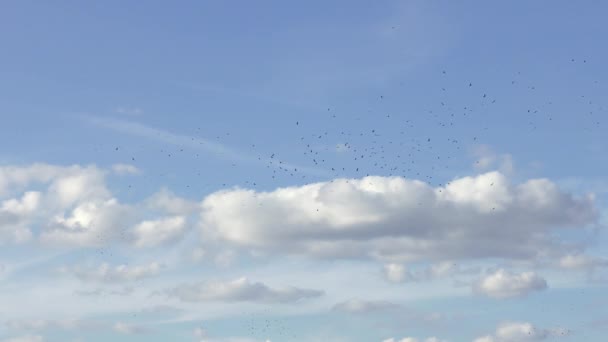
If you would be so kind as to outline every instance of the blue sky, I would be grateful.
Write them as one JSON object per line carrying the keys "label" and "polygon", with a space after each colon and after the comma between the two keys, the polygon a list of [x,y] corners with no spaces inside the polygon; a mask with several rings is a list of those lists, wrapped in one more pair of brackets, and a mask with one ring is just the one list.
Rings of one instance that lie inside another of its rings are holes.
{"label": "blue sky", "polygon": [[365,1],[252,2],[238,1],[106,1],[102,3],[11,1],[0,4],[0,267],[0,342],[108,341],[340,341],[423,342],[603,341],[608,328],[602,295],[606,287],[608,260],[604,228],[608,194],[605,90],[607,80],[604,14],[608,8],[601,2],[538,1],[534,2]]}

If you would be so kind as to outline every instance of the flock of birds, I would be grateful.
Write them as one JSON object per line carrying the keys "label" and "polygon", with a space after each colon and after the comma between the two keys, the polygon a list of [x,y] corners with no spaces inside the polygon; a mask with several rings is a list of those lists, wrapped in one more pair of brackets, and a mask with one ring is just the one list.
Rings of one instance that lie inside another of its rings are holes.
{"label": "flock of birds", "polygon": [[[208,154],[191,146],[175,145],[161,148],[155,157],[167,170],[157,175],[178,183],[188,179],[204,179],[198,184],[184,183],[186,190],[199,191],[206,187],[210,191],[235,185],[250,188],[261,186],[266,189],[295,184],[346,177],[358,178],[370,175],[397,176],[419,179],[434,185],[442,185],[455,175],[447,170],[463,170],[463,162],[473,145],[488,143],[496,135],[508,130],[515,137],[531,136],[541,129],[560,129],[554,124],[560,119],[564,125],[560,98],[536,100],[536,95],[541,89],[518,73],[508,80],[504,80],[500,86],[509,90],[511,98],[500,96],[496,86],[481,87],[470,81],[450,79],[450,72],[441,69],[440,76],[446,82],[435,87],[437,92],[436,102],[422,105],[426,108],[415,112],[399,112],[395,109],[403,99],[398,96],[380,95],[371,100],[365,113],[350,113],[337,107],[324,108],[325,115],[317,113],[308,118],[295,119],[291,127],[276,127],[291,133],[279,146],[262,136],[250,138],[250,144],[240,150],[255,157],[245,161],[226,158],[225,173],[235,175],[244,170],[266,169],[240,180],[230,177],[212,182],[207,176],[205,158],[210,158]],[[602,117],[606,114],[604,106],[581,94],[574,102],[580,105],[577,113],[568,113],[572,122],[585,131],[601,128]],[[114,146],[114,150],[124,162],[138,163],[137,149]],[[238,134],[227,133],[216,135],[214,140],[201,140],[224,146],[234,146],[230,139]],[[193,166],[188,169],[170,170],[171,159],[180,160]],[[199,126],[191,137],[194,141],[203,132]],[[513,100],[520,100],[525,105],[518,109],[513,105]],[[587,65],[587,60],[581,60],[581,64]],[[579,63],[575,58],[569,63]],[[500,105],[509,101],[508,107]]]}
{"label": "flock of birds", "polygon": [[[439,187],[454,177],[454,172],[462,170],[463,162],[473,146],[486,143],[502,130],[508,130],[513,134],[512,139],[518,139],[526,134],[531,138],[541,129],[559,129],[564,126],[550,126],[569,115],[582,131],[602,130],[602,117],[608,117],[602,104],[572,89],[573,97],[569,101],[579,105],[576,113],[560,114],[561,97],[522,101],[525,107],[517,108],[512,104],[503,108],[501,104],[513,100],[487,88],[477,86],[476,82],[450,79],[450,71],[440,70],[440,75],[449,85],[437,85],[436,102],[426,104],[426,109],[415,113],[398,113],[394,109],[399,100],[394,96],[382,94],[373,99],[365,113],[350,114],[335,107],[323,108],[324,114],[294,120],[290,127],[277,127],[289,131],[291,137],[279,146],[269,146],[262,137],[247,146],[246,152],[256,156],[247,161],[227,160],[227,172],[242,170],[246,178],[236,184],[243,187],[272,189],[278,186],[300,184],[343,177],[356,178],[372,175],[395,176],[418,179]],[[160,149],[160,154],[156,156],[162,165],[170,165],[173,158],[192,159],[192,168],[182,172],[190,172],[192,177],[176,177],[179,182],[205,176],[205,164],[198,161],[210,157],[198,148],[174,145]],[[501,87],[510,87],[511,96],[534,99],[539,90],[535,84],[518,73],[508,80],[503,80]],[[266,336],[270,333],[282,335],[289,333],[285,327],[270,319],[262,324],[252,317],[247,332],[252,336]],[[140,158],[134,153],[135,149],[112,146],[123,162],[137,163]],[[206,179],[204,183],[211,191],[236,185],[233,179],[216,181]],[[234,134],[228,132],[214,137],[213,144],[228,146]],[[184,186],[199,196],[203,184],[188,184]],[[266,171],[256,172],[252,177],[247,171],[256,167]],[[588,64],[586,60],[571,59],[570,63]],[[159,172],[158,176],[170,176],[172,171]],[[201,128],[197,128],[195,134],[202,134]]]}

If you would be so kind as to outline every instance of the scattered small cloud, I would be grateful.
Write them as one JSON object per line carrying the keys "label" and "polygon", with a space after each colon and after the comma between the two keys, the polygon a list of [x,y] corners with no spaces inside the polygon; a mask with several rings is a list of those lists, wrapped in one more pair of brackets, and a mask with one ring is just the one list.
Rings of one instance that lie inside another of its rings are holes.
{"label": "scattered small cloud", "polygon": [[566,255],[559,259],[559,267],[566,269],[581,270],[592,271],[598,268],[603,268],[608,267],[608,259],[590,256],[582,254],[570,254]]}
{"label": "scattered small cloud", "polygon": [[465,268],[453,261],[442,261],[444,262],[435,263],[428,266],[412,270],[401,264],[390,263],[384,266],[384,277],[390,282],[396,283],[428,281],[439,279],[451,278],[457,276],[467,276],[479,274],[481,270],[479,267],[469,267]]}
{"label": "scattered small cloud", "polygon": [[485,276],[476,282],[473,286],[473,291],[479,294],[494,298],[504,299],[505,298],[522,297],[534,292],[546,290],[548,286],[545,279],[533,272],[512,273],[502,269],[498,270]]}
{"label": "scattered small cloud", "polygon": [[125,115],[130,116],[137,116],[142,115],[144,111],[140,108],[134,107],[126,107],[120,106],[122,107],[117,107],[115,110],[116,113]]}
{"label": "scattered small cloud", "polygon": [[260,282],[252,282],[243,277],[232,281],[216,281],[187,285],[181,285],[166,292],[169,296],[178,298],[182,301],[187,302],[221,301],[228,302],[250,302],[273,303],[289,303],[319,297],[324,294],[321,290],[303,289],[294,287],[278,288],[272,288]]}
{"label": "scattered small cloud", "polygon": [[71,267],[63,266],[59,271],[64,274],[68,274],[76,277],[81,280],[90,282],[111,283],[131,282],[158,275],[162,267],[159,263],[153,262],[145,265],[131,266],[124,264],[113,266],[107,263],[103,263],[98,266],[84,266],[80,265]]}
{"label": "scattered small cloud", "polygon": [[138,174],[141,172],[137,167],[129,164],[116,164],[112,165],[112,170],[115,174],[122,175],[127,175],[132,174],[130,175]]}
{"label": "scattered small cloud", "polygon": [[412,337],[406,337],[399,339],[393,338],[389,338],[382,341],[383,342],[447,342],[447,340],[440,339],[436,337],[429,337],[424,339],[420,339]]}
{"label": "scattered small cloud", "polygon": [[113,325],[112,330],[118,333],[123,334],[131,335],[136,334],[141,334],[145,332],[146,331],[143,327],[136,325],[126,323],[122,322],[118,322]]}
{"label": "scattered small cloud", "polygon": [[8,338],[0,341],[3,342],[42,342],[46,341],[44,337],[40,335],[25,335],[23,336]]}
{"label": "scattered small cloud", "polygon": [[569,329],[561,328],[553,328],[547,329],[535,327],[533,324],[526,322],[506,322],[499,325],[493,335],[488,335],[476,338],[473,342],[525,342],[544,341],[550,339],[569,336],[571,333]]}
{"label": "scattered small cloud", "polygon": [[490,146],[484,145],[478,145],[473,148],[471,153],[475,159],[474,168],[479,171],[485,171],[493,169],[496,169],[505,174],[510,175],[514,172],[514,162],[512,156],[509,154],[497,154]]}
{"label": "scattered small cloud", "polygon": [[335,304],[332,309],[333,311],[349,313],[358,314],[362,314],[374,312],[379,311],[384,311],[397,308],[400,306],[389,301],[375,300],[377,301],[369,300],[351,299],[346,301]]}

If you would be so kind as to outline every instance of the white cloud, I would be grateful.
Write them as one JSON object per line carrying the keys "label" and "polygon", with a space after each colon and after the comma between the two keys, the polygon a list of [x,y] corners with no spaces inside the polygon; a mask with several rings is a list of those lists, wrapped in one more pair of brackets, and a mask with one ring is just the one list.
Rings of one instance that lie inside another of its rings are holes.
{"label": "white cloud", "polygon": [[443,340],[436,337],[429,337],[425,339],[425,342],[448,342],[445,340]]}
{"label": "white cloud", "polygon": [[103,323],[95,321],[79,319],[22,319],[20,320],[11,320],[6,322],[6,326],[11,329],[26,331],[35,331],[51,329],[72,330],[89,330],[98,329],[103,327]]}
{"label": "white cloud", "polygon": [[152,247],[177,240],[182,236],[186,229],[186,219],[182,216],[175,216],[156,220],[144,221],[135,226],[133,231],[135,239],[134,246],[141,247]]}
{"label": "white cloud", "polygon": [[484,277],[473,285],[473,291],[480,294],[495,298],[507,298],[527,296],[530,293],[547,289],[547,283],[545,279],[533,272],[513,273],[507,271],[503,269],[500,269],[495,272]]}
{"label": "white cloud", "polygon": [[112,331],[123,334],[137,334],[146,332],[146,329],[140,326],[126,323],[124,322],[117,322],[113,324],[111,322],[79,319],[23,319],[19,320],[14,320],[6,322],[6,327],[10,329],[25,331],[33,331],[56,330],[88,332],[99,331]]}
{"label": "white cloud", "polygon": [[[253,252],[298,254],[316,257],[361,257],[379,259],[393,264],[416,261],[495,258],[524,259],[559,257],[572,253],[571,247],[552,235],[555,230],[567,227],[580,228],[597,220],[593,197],[578,198],[561,191],[547,179],[537,179],[513,185],[499,171],[454,180],[444,187],[434,188],[423,182],[395,177],[367,177],[360,179],[343,179],[257,193],[253,190],[237,189],[217,192],[207,196],[201,204],[181,198],[164,189],[139,204],[131,205],[121,204],[108,190],[104,179],[106,172],[93,166],[57,166],[36,164],[28,167],[5,167],[0,169],[0,182],[5,192],[19,191],[22,195],[4,200],[0,214],[0,241],[26,241],[32,237],[32,219],[41,228],[39,237],[44,243],[72,246],[100,246],[121,241],[144,247],[156,246],[179,239],[188,229],[188,215],[201,211],[200,219],[203,247],[214,246],[227,250],[245,248]],[[393,268],[393,281],[404,281],[408,273]],[[46,191],[22,192],[32,184],[47,185]]]}
{"label": "white cloud", "polygon": [[559,261],[559,266],[566,269],[585,270],[592,270],[596,268],[603,267],[608,267],[608,260],[604,258],[597,258],[581,254],[570,254],[562,257]]}
{"label": "white cloud", "polygon": [[19,215],[23,215],[30,214],[35,211],[38,207],[40,203],[40,198],[41,196],[39,192],[25,192],[21,199],[12,199],[3,201],[0,207],[0,212],[10,214]]}
{"label": "white cloud", "polygon": [[224,159],[238,162],[263,163],[277,169],[292,169],[297,168],[299,173],[309,174],[319,176],[328,176],[328,172],[310,167],[296,165],[283,161],[276,163],[277,159],[262,158],[236,150],[212,140],[208,140],[186,135],[175,134],[171,132],[149,126],[136,122],[117,119],[90,116],[83,119],[94,125],[131,135],[162,142],[168,144],[191,148],[205,151],[218,157]]}
{"label": "white cloud", "polygon": [[[0,198],[0,243],[29,241],[34,235],[32,226],[39,227],[37,236],[43,243],[58,246],[85,247],[96,247],[118,242],[132,243],[139,247],[149,247],[173,241],[179,238],[186,229],[186,215],[190,215],[197,210],[200,204],[177,197],[168,190],[162,190],[139,204],[128,205],[120,203],[113,195],[105,184],[108,171],[92,166],[58,166],[43,164],[35,164],[31,166],[16,167],[12,166],[0,168],[0,195],[11,196],[5,199]],[[136,172],[135,168],[130,165],[120,164],[113,166],[113,172]],[[27,191],[28,187],[35,187],[38,191]],[[142,222],[143,217],[149,218]]]}
{"label": "white cloud", "polygon": [[4,241],[19,243],[28,241],[33,235],[29,227],[29,225],[33,219],[36,212],[40,205],[41,193],[30,191],[23,194],[21,198],[14,198],[5,200],[0,203],[0,244]]}
{"label": "white cloud", "polygon": [[134,292],[134,288],[130,286],[126,286],[116,289],[103,289],[99,288],[91,290],[78,290],[74,291],[74,294],[82,296],[91,296],[89,297],[96,296],[129,296]]}
{"label": "white cloud", "polygon": [[235,261],[237,257],[237,253],[235,251],[228,249],[217,252],[213,258],[214,263],[218,266],[226,268],[226,267],[230,267]]}
{"label": "white cloud", "polygon": [[144,333],[145,329],[139,326],[125,323],[123,322],[118,322],[113,325],[112,330],[119,333],[124,334],[128,334],[128,335]]}
{"label": "white cloud", "polygon": [[199,327],[198,327],[194,329],[193,334],[195,338],[200,339],[201,339],[207,336],[207,332],[203,329]]}
{"label": "white cloud", "polygon": [[206,330],[199,327],[194,329],[193,334],[197,342],[272,342],[268,339],[260,339],[262,340],[252,338],[244,337],[228,337],[218,338],[210,337]]}
{"label": "white cloud", "polygon": [[318,297],[322,295],[322,291],[292,287],[282,288],[271,288],[262,283],[256,282],[254,283],[243,277],[232,281],[223,282],[219,281],[214,281],[189,285],[182,285],[167,291],[168,295],[179,299],[186,302],[220,301],[233,302],[251,302],[274,303],[284,303],[295,302],[306,299]]}
{"label": "white cloud", "polygon": [[158,275],[161,269],[161,264],[153,262],[146,265],[134,266],[125,265],[125,264],[114,266],[104,263],[96,267],[78,266],[61,268],[60,271],[63,273],[72,275],[84,281],[97,282],[112,283],[134,281],[153,276]]}
{"label": "white cloud", "polygon": [[105,172],[94,166],[85,167],[73,166],[68,168],[64,168],[52,181],[48,189],[48,201],[56,204],[61,208],[68,208],[79,202],[95,200],[106,200],[111,198],[110,193],[105,184]]}
{"label": "white cloud", "polygon": [[473,342],[495,342],[495,341],[494,337],[490,336],[491,335],[487,335],[485,336],[479,337],[474,340]]}
{"label": "white cloud", "polygon": [[486,145],[478,145],[472,150],[472,154],[476,159],[474,164],[474,168],[478,170],[483,171],[495,168],[506,174],[513,174],[514,164],[512,156],[509,154],[499,154],[495,152],[492,148]]}
{"label": "white cloud", "polygon": [[122,175],[135,174],[139,174],[141,171],[136,167],[132,165],[128,164],[115,164],[113,165],[112,166],[112,170],[115,174]]}
{"label": "white cloud", "polygon": [[391,282],[397,283],[404,282],[412,278],[411,274],[407,270],[404,265],[393,263],[384,265],[384,275],[387,280]]}
{"label": "white cloud", "polygon": [[480,269],[477,267],[462,268],[460,264],[450,261],[444,261],[442,262],[435,263],[421,269],[413,270],[407,269],[404,265],[400,264],[391,263],[384,266],[384,276],[388,281],[396,283],[416,281],[427,281],[452,277],[460,275],[469,275],[479,273]]}
{"label": "white cloud", "polygon": [[194,329],[193,334],[197,342],[272,342],[268,339],[257,339],[246,337],[211,337],[207,332],[207,331],[199,327]]}
{"label": "white cloud", "polygon": [[445,260],[488,258],[532,259],[564,253],[568,246],[552,236],[553,230],[569,227],[576,229],[596,221],[597,214],[592,197],[577,198],[561,191],[547,179],[534,179],[514,186],[500,172],[490,172],[479,176],[456,179],[444,187],[434,188],[423,182],[395,177],[367,177],[360,179],[342,179],[296,187],[281,188],[271,192],[256,192],[252,190],[238,189],[213,193],[204,199],[201,220],[202,238],[213,243],[221,241],[247,249],[322,257],[368,257],[390,261]]}
{"label": "white cloud", "polygon": [[427,342],[447,342],[446,340],[442,340],[436,337],[429,337],[423,340],[417,339],[419,338],[409,337],[405,337],[401,339],[389,338],[382,341],[385,342],[422,342],[420,341]]}
{"label": "white cloud", "polygon": [[90,117],[84,119],[95,125],[116,131],[131,135],[154,140],[163,142],[169,144],[193,148],[206,151],[223,158],[236,161],[251,160],[256,159],[250,156],[246,155],[239,152],[214,141],[202,139],[195,137],[175,134],[170,132],[145,125],[140,123],[112,118]]}
{"label": "white cloud", "polygon": [[167,305],[156,305],[154,306],[148,307],[141,310],[142,313],[147,314],[151,314],[167,316],[174,316],[184,312],[185,311],[181,309],[173,306]]}
{"label": "white cloud", "polygon": [[25,336],[14,337],[2,340],[2,342],[44,342],[45,340],[43,336],[39,335],[23,335]]}
{"label": "white cloud", "polygon": [[335,304],[332,309],[333,311],[337,311],[357,314],[368,313],[377,311],[381,311],[398,308],[398,305],[387,301],[375,301],[355,299],[351,299],[346,301]]}
{"label": "white cloud", "polygon": [[570,333],[568,329],[560,328],[545,329],[536,327],[530,323],[524,322],[507,322],[501,324],[498,326],[494,335],[488,335],[475,339],[474,342],[524,342],[543,341],[551,338],[568,336]]}
{"label": "white cloud", "polygon": [[[102,240],[107,238],[110,232],[116,233],[117,220],[121,221],[125,218],[121,216],[128,208],[119,204],[111,195],[105,184],[105,176],[106,172],[94,166],[58,166],[43,164],[34,164],[30,166],[8,166],[0,168],[0,196],[12,193],[21,193],[21,199],[14,198],[4,200],[0,209],[0,241],[10,239],[18,241],[29,239],[32,235],[31,225],[36,225],[42,228],[42,236],[44,241],[60,244],[97,245]],[[38,191],[26,191],[31,187],[35,187]]]}
{"label": "white cloud", "polygon": [[199,210],[200,203],[187,200],[177,196],[165,187],[144,201],[148,207],[153,210],[158,210],[174,215],[187,215]]}
{"label": "white cloud", "polygon": [[46,243],[56,245],[81,246],[101,246],[115,241],[126,235],[129,227],[129,223],[133,218],[133,209],[126,205],[121,204],[114,198],[103,201],[89,201],[78,204],[73,210],[67,214],[60,214],[49,220],[48,226],[41,234],[40,239]]}
{"label": "white cloud", "polygon": [[38,163],[28,166],[4,166],[0,167],[0,196],[5,196],[14,191],[22,189],[31,184],[49,183],[48,182],[60,175],[80,167],[64,167]]}

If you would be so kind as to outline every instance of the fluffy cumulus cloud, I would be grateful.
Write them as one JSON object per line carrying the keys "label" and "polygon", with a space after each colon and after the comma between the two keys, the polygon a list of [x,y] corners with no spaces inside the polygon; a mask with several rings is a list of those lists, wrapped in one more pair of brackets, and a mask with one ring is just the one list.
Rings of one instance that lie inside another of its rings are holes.
{"label": "fluffy cumulus cloud", "polygon": [[84,281],[110,283],[134,281],[157,275],[161,269],[161,264],[154,262],[144,265],[131,266],[123,264],[115,266],[104,263],[98,266],[82,266],[64,267],[60,269],[61,272],[67,274],[72,275]]}
{"label": "fluffy cumulus cloud", "polygon": [[197,210],[199,204],[179,197],[164,189],[140,203],[129,205],[121,203],[111,192],[106,185],[108,175],[114,174],[137,173],[137,169],[131,165],[119,164],[107,170],[94,166],[60,166],[44,164],[34,164],[29,166],[12,166],[0,167],[0,244],[22,242],[37,238],[44,243],[59,246],[96,247],[118,242],[131,243],[139,247],[151,247],[178,240],[187,229],[187,216]]}
{"label": "fluffy cumulus cloud", "polygon": [[4,200],[0,202],[0,244],[3,242],[16,242],[16,243],[28,241],[32,236],[32,232],[29,226],[35,215],[40,205],[41,193],[30,191],[25,193],[19,198],[13,198]]}
{"label": "fluffy cumulus cloud", "polygon": [[260,282],[252,282],[243,277],[232,281],[213,281],[195,284],[185,284],[166,291],[169,296],[178,298],[182,301],[187,302],[219,301],[232,302],[250,302],[273,303],[285,303],[294,302],[317,297],[323,295],[322,291],[310,289],[303,289],[295,287],[277,288],[272,288]]}
{"label": "fluffy cumulus cloud", "polygon": [[368,313],[378,311],[382,311],[399,308],[399,306],[391,302],[382,300],[378,301],[363,300],[357,299],[351,299],[346,301],[335,304],[332,309],[334,311],[350,313],[359,314]]}
{"label": "fluffy cumulus cloud", "polygon": [[[43,164],[36,164],[29,166],[12,166],[0,168],[0,197],[8,198],[3,200],[0,212],[0,231],[7,233],[3,223],[10,222],[15,237],[31,236],[31,225],[42,227],[41,237],[44,241],[61,244],[92,245],[115,234],[126,216],[128,209],[113,198],[105,183],[106,172],[94,166],[58,166]],[[10,198],[17,194],[22,194],[20,199]],[[42,190],[34,192],[27,189],[35,188]]]}
{"label": "fluffy cumulus cloud", "polygon": [[[106,176],[113,173],[94,166],[56,166],[44,164],[35,164],[30,166],[0,168],[0,243],[21,242],[36,238],[47,244],[74,246],[97,246],[120,242],[142,247],[153,247],[177,241],[189,230],[192,215],[198,213],[203,243],[227,249],[244,248],[254,252],[299,254],[315,257],[343,257],[379,259],[396,265],[405,262],[492,258],[526,259],[543,258],[560,258],[575,251],[555,234],[560,229],[568,228],[577,229],[596,222],[598,216],[592,196],[578,197],[562,191],[547,179],[533,179],[520,184],[512,184],[501,172],[490,172],[476,176],[456,179],[442,187],[433,187],[424,182],[396,177],[367,177],[359,179],[341,179],[295,187],[280,188],[268,193],[245,189],[234,189],[210,194],[200,203],[182,198],[164,189],[139,203],[126,205],[115,198],[106,185]],[[392,265],[390,280],[401,281],[408,277],[408,270]],[[429,274],[413,274],[414,278],[434,277]],[[130,170],[124,165],[113,169]]]}
{"label": "fluffy cumulus cloud", "polygon": [[97,246],[104,245],[119,240],[122,236],[126,236],[129,228],[128,222],[132,220],[132,210],[128,206],[120,204],[117,200],[112,198],[107,200],[99,200],[87,201],[79,204],[69,212],[58,215],[49,220],[47,229],[41,234],[40,239],[46,243],[56,245],[83,246]]}
{"label": "fluffy cumulus cloud", "polygon": [[26,166],[18,166],[12,165],[0,167],[0,196],[5,196],[21,189],[31,184],[41,184],[48,183],[54,179],[64,174],[72,172],[80,168],[79,166],[69,167],[65,167],[38,163]]}
{"label": "fluffy cumulus cloud", "polygon": [[185,215],[193,213],[199,209],[199,203],[179,197],[169,190],[163,187],[162,189],[144,201],[146,205],[150,210],[160,211],[174,215]]}
{"label": "fluffy cumulus cloud", "polygon": [[140,247],[152,247],[177,240],[178,238],[182,236],[186,229],[186,218],[182,216],[174,216],[155,220],[148,220],[140,223],[134,227],[135,246]]}
{"label": "fluffy cumulus cloud", "polygon": [[525,296],[533,292],[545,290],[548,286],[545,279],[533,272],[512,273],[503,269],[499,269],[493,273],[486,275],[473,285],[473,291],[480,294],[495,298],[508,298]]}
{"label": "fluffy cumulus cloud", "polygon": [[495,333],[492,335],[488,335],[480,337],[474,340],[474,342],[527,342],[542,341],[559,337],[564,337],[570,335],[569,330],[564,328],[557,328],[545,329],[536,327],[530,323],[524,322],[506,322],[498,326]]}
{"label": "fluffy cumulus cloud", "polygon": [[[481,175],[456,179],[442,187],[432,187],[424,182],[396,177],[367,177],[360,179],[342,179],[296,187],[281,188],[271,192],[256,192],[252,190],[238,189],[213,193],[205,198],[202,205],[201,226],[203,239],[219,241],[253,250],[307,255],[317,257],[368,257],[395,262],[423,260],[450,260],[480,258],[534,259],[562,253],[568,249],[565,242],[554,237],[556,230],[567,228],[578,229],[597,221],[597,213],[592,196],[577,197],[559,190],[555,184],[545,179],[533,179],[520,184],[511,184],[501,172],[490,172]],[[399,271],[395,269],[393,273],[396,278]]]}

